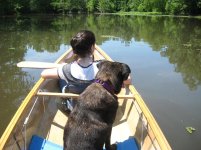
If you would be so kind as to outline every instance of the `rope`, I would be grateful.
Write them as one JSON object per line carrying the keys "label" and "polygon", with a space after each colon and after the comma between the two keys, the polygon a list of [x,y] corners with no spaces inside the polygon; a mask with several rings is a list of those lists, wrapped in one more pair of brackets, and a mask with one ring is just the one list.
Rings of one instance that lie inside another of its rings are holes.
{"label": "rope", "polygon": [[25,120],[23,125],[24,131],[24,140],[25,138],[24,146],[24,150],[28,149],[26,147],[26,126],[28,122],[30,116],[38,100],[38,97],[37,97],[28,115]]}
{"label": "rope", "polygon": [[43,96],[43,106],[44,114],[46,109],[45,106],[45,96]]}
{"label": "rope", "polygon": [[142,135],[141,133],[141,148],[143,144],[143,140],[144,128],[143,130],[144,126],[144,123],[142,119],[142,116],[140,116],[142,122],[141,129],[142,127],[141,131]]}

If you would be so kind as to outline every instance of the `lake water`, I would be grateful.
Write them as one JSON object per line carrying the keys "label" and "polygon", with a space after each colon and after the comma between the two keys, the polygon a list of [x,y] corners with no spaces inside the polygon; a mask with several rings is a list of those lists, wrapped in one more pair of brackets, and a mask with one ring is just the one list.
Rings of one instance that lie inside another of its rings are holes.
{"label": "lake water", "polygon": [[[35,69],[17,68],[16,64],[21,61],[25,60],[53,62],[64,52],[70,47],[69,42],[72,36],[81,29],[87,29],[92,30],[95,34],[97,43],[113,60],[127,63],[131,67],[132,73],[132,82],[145,101],[158,122],[172,148],[178,150],[201,149],[201,87],[201,20],[192,18],[148,16],[129,16],[107,15],[71,15],[67,16],[27,16],[15,18],[10,17],[6,18],[0,18],[0,94],[1,98],[0,105],[0,135],[1,135],[24,98],[31,89],[35,82],[40,78],[41,69]],[[190,126],[197,130],[191,134],[187,132],[185,128]]]}

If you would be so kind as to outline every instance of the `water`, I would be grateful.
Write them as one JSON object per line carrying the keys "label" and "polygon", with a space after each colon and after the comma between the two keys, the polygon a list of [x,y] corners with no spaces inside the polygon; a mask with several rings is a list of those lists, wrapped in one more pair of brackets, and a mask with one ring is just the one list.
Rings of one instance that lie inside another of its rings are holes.
{"label": "water", "polygon": [[[74,16],[26,16],[18,18],[0,18],[0,77],[0,93],[1,97],[0,108],[0,134],[2,134],[14,114],[22,101],[40,76],[41,69],[35,69],[17,68],[16,64],[21,61],[26,60],[53,62],[64,52],[69,48],[69,40],[76,32],[82,29],[88,29],[93,31],[96,35],[97,44],[109,54],[113,60],[127,63],[131,67],[132,73],[132,82],[145,101],[158,122],[173,149],[181,150],[190,149],[201,149],[201,145],[200,141],[201,137],[201,78],[201,20],[190,18],[166,17],[125,16],[107,15],[80,15]],[[190,134],[184,129],[189,126],[193,126],[196,130],[194,133]]]}

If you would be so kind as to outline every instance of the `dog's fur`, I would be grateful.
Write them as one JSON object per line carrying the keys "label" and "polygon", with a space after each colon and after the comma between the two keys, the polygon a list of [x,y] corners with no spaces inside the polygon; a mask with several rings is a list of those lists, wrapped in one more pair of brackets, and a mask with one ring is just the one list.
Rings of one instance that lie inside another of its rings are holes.
{"label": "dog's fur", "polygon": [[[110,141],[112,126],[113,122],[114,122],[118,106],[117,97],[106,90],[101,84],[97,83],[93,83],[87,87],[83,93],[79,96],[77,104],[73,110],[70,115],[64,131],[64,150],[102,150],[104,143],[107,150],[116,149],[116,144],[110,145]],[[103,61],[98,64],[99,71],[96,76],[96,79],[100,79],[102,81],[106,81],[112,84],[114,90],[114,94],[118,94],[120,91],[124,80],[128,78],[130,72],[130,68],[125,64],[117,62]]]}

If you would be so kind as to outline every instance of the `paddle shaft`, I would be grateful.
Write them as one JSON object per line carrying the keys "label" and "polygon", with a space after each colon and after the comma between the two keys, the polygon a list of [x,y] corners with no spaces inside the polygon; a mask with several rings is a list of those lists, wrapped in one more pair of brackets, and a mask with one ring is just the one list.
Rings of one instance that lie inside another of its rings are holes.
{"label": "paddle shaft", "polygon": [[41,69],[56,68],[62,65],[62,64],[51,63],[45,62],[30,61],[21,61],[23,62],[19,62],[17,65],[17,67],[24,68],[30,68]]}

